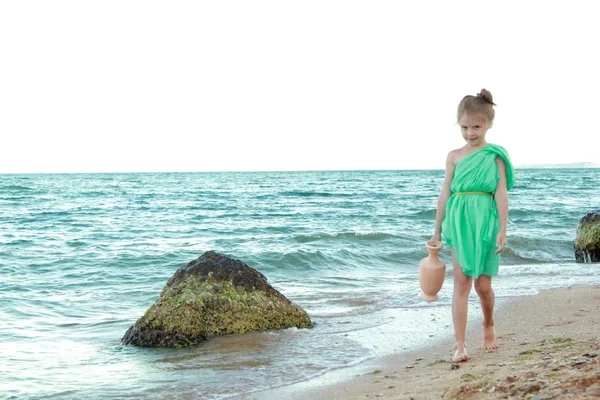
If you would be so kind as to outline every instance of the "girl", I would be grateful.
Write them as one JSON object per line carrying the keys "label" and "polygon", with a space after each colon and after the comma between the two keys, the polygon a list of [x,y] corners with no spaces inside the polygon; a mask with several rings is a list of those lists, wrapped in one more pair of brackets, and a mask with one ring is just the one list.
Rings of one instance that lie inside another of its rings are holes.
{"label": "girl", "polygon": [[495,114],[492,94],[483,88],[476,96],[466,95],[458,105],[457,118],[465,144],[462,148],[450,151],[447,157],[445,178],[438,201],[435,229],[433,240],[444,240],[452,250],[454,289],[452,305],[452,314],[455,333],[455,353],[451,362],[460,362],[469,360],[465,340],[468,299],[473,280],[483,311],[483,350],[494,350],[498,348],[493,320],[494,294],[491,285],[492,277],[497,275],[500,261],[500,254],[506,246],[506,232],[508,212],[508,192],[514,184],[514,172],[506,150],[500,146],[486,142],[486,133],[492,126]]}

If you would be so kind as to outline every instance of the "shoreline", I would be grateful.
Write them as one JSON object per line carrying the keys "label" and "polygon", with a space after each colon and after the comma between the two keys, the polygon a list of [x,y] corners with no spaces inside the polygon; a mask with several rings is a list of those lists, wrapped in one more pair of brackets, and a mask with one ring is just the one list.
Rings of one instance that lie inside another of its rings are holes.
{"label": "shoreline", "polygon": [[[468,321],[467,338],[471,360],[465,363],[451,364],[453,338],[449,337],[427,347],[387,356],[373,358],[354,366],[330,371],[318,377],[291,385],[269,389],[237,397],[241,399],[365,399],[374,398],[407,399],[474,398],[481,399],[504,398],[524,398],[528,393],[557,395],[560,390],[566,391],[561,398],[584,398],[588,396],[600,396],[600,329],[593,327],[600,325],[600,284],[591,284],[544,290],[534,295],[525,295],[503,300],[495,308],[496,331],[501,348],[494,352],[482,352],[480,348],[482,335],[481,326],[472,319]],[[562,382],[566,388],[552,387]],[[570,397],[572,392],[584,397]]]}

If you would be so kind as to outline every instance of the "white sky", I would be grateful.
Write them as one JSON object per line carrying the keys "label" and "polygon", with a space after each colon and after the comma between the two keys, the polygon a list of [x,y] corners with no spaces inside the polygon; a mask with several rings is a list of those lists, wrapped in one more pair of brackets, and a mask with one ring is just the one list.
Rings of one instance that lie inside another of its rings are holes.
{"label": "white sky", "polygon": [[488,141],[505,146],[515,165],[537,163],[600,162],[598,117],[600,102],[600,14],[593,1],[348,1],[224,0],[208,1],[30,1],[0,1],[0,173],[59,172],[208,171],[359,169],[442,169],[448,150],[464,145],[454,116],[460,98],[487,87],[497,104],[495,125],[488,133]]}

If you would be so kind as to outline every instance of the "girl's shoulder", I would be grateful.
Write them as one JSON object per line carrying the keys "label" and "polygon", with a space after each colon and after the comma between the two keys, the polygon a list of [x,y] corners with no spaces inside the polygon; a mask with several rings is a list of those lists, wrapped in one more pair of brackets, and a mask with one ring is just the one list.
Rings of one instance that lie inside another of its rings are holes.
{"label": "girl's shoulder", "polygon": [[454,149],[449,151],[446,159],[452,163],[452,165],[455,165],[457,161],[458,161],[464,157],[464,146],[460,148]]}

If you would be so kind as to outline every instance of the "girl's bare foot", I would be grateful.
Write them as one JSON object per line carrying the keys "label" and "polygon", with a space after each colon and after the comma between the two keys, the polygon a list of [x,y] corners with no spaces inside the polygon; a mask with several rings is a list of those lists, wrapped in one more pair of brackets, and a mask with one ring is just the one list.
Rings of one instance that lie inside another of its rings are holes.
{"label": "girl's bare foot", "polygon": [[483,344],[482,349],[488,351],[493,351],[499,348],[499,345],[497,344],[495,331],[494,326],[495,325],[487,326],[484,325],[483,330]]}
{"label": "girl's bare foot", "polygon": [[465,362],[469,360],[470,357],[468,356],[467,351],[466,343],[462,343],[462,345],[456,342],[455,347],[456,351],[451,361],[453,363]]}

